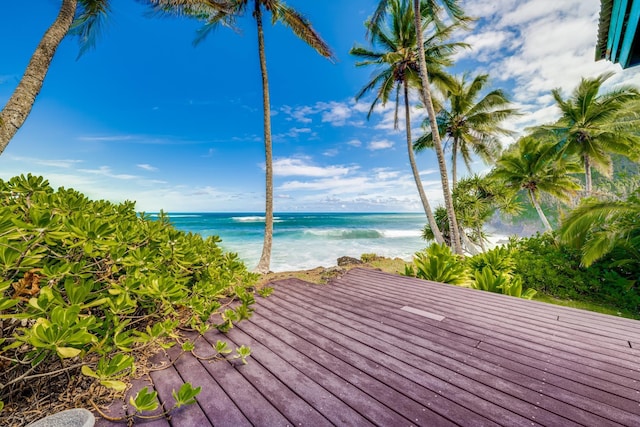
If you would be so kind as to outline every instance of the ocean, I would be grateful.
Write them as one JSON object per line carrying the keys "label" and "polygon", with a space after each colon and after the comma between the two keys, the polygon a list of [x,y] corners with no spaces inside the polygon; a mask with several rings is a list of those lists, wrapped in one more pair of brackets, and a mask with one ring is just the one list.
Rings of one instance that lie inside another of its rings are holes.
{"label": "ocean", "polygon": [[[401,213],[279,213],[274,215],[274,234],[271,264],[271,270],[276,272],[309,269],[320,266],[327,267],[336,265],[337,258],[344,256],[359,258],[364,253],[372,253],[387,257],[399,257],[409,261],[415,252],[427,247],[427,243],[420,236],[427,217],[423,214]],[[237,253],[251,270],[256,266],[262,250],[264,226],[264,215],[243,213],[169,213],[169,219],[180,230],[198,233],[204,236],[217,235],[222,239],[221,246],[224,250]]]}

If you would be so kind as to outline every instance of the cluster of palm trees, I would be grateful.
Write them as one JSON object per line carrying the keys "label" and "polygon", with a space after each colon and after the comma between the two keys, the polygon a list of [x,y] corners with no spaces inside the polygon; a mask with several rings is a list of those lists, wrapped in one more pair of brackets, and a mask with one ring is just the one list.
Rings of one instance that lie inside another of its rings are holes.
{"label": "cluster of palm trees", "polygon": [[[395,101],[395,125],[398,126],[401,99],[403,103],[408,156],[414,178],[428,221],[426,234],[439,243],[448,243],[458,255],[463,253],[463,247],[474,252],[474,242],[482,248],[482,224],[496,208],[514,209],[509,195],[521,191],[526,192],[547,230],[552,228],[540,206],[540,193],[547,193],[561,200],[568,200],[582,188],[574,174],[584,168],[585,180],[584,195],[589,196],[593,193],[591,174],[592,167],[606,174],[611,172],[611,153],[620,153],[634,159],[640,156],[640,102],[637,88],[624,87],[599,95],[602,85],[612,74],[583,80],[569,98],[564,99],[558,89],[551,92],[562,114],[555,124],[537,127],[502,154],[499,138],[513,133],[500,125],[504,120],[518,114],[502,90],[487,90],[488,75],[454,77],[444,70],[453,64],[452,55],[468,45],[449,41],[454,31],[466,28],[471,19],[465,15],[457,0],[380,0],[376,9],[366,24],[369,47],[355,46],[350,53],[359,58],[358,66],[376,66],[376,73],[357,95],[357,99],[373,94],[369,116],[379,104]],[[273,173],[269,89],[262,15],[270,12],[272,23],[281,22],[321,55],[331,60],[334,54],[305,17],[281,0],[146,0],[158,13],[184,15],[203,22],[194,43],[198,43],[219,26],[233,27],[238,19],[250,14],[257,27],[257,43],[263,91],[265,162],[265,227],[263,251],[256,270],[263,273],[269,270],[273,231]],[[61,0],[59,14],[40,42],[18,86],[0,113],[0,155],[25,121],[42,86],[51,61],[60,42],[68,34],[78,35],[82,52],[93,46],[101,24],[109,12],[110,0]],[[445,206],[434,214],[423,188],[414,153],[434,148],[438,160]],[[458,181],[458,157],[462,158],[469,170],[474,155],[495,166],[487,178],[474,177]],[[418,99],[426,111],[424,134],[413,140],[411,126],[412,99]],[[448,174],[442,139],[450,146],[452,174]],[[574,226],[585,222],[577,219],[567,235],[584,237]]]}
{"label": "cluster of palm trees", "polygon": [[[452,32],[466,26],[469,21],[455,1],[423,2],[404,0],[380,1],[375,14],[366,24],[370,47],[355,46],[350,53],[359,58],[358,66],[376,66],[375,74],[356,96],[357,100],[368,94],[374,94],[369,116],[376,107],[392,100],[395,104],[395,124],[397,129],[401,100],[405,111],[405,127],[409,162],[428,222],[422,237],[448,244],[460,255],[463,248],[472,254],[477,251],[476,244],[484,250],[482,224],[498,209],[513,214],[520,209],[514,201],[515,194],[525,192],[548,232],[553,229],[540,204],[542,192],[562,202],[576,202],[574,195],[591,196],[593,192],[591,173],[592,167],[606,175],[612,174],[611,153],[620,153],[634,160],[640,156],[639,94],[636,88],[625,86],[600,95],[602,86],[613,74],[607,73],[595,78],[584,78],[568,99],[564,99],[558,88],[551,93],[561,113],[560,117],[555,123],[531,129],[503,154],[499,138],[515,134],[501,125],[504,120],[519,114],[503,91],[498,89],[488,90],[488,75],[455,77],[448,74],[444,68],[452,65],[452,55],[466,44],[448,41]],[[433,211],[425,194],[413,153],[435,148],[439,161],[445,205]],[[484,177],[473,176],[458,183],[458,161],[460,156],[470,172],[474,156],[494,165],[492,172]],[[424,133],[413,141],[410,117],[412,93],[426,106],[427,116],[423,125]],[[451,176],[447,173],[442,151],[442,140],[448,143],[451,154]],[[440,11],[448,11],[450,26],[443,23]],[[584,191],[577,174],[584,170]],[[452,183],[452,192],[448,188],[449,177]],[[421,61],[426,65],[426,73],[421,66]],[[434,87],[434,94],[430,89],[430,82]]]}

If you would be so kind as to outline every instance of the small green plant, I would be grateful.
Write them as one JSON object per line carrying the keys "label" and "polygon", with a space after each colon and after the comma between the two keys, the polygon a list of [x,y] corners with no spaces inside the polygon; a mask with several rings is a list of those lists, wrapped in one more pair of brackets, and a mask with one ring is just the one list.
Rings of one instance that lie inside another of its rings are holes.
{"label": "small green plant", "polygon": [[246,360],[251,354],[251,350],[248,346],[242,345],[241,347],[237,348],[236,349],[236,354],[235,358],[239,358],[243,364],[247,364],[247,360]]}
{"label": "small green plant", "polygon": [[451,252],[451,250],[448,246],[434,243],[425,250],[414,255],[413,265],[409,265],[405,266],[405,275],[438,282],[459,285],[466,285],[468,282],[468,274],[466,268],[461,258]]}
{"label": "small green plant", "polygon": [[195,398],[201,391],[201,387],[194,388],[190,383],[184,383],[181,387],[177,393],[174,389],[172,392],[172,395],[175,401],[175,408],[180,408],[181,406],[194,404],[196,402]]}
{"label": "small green plant", "polygon": [[111,388],[117,391],[124,391],[126,388],[126,383],[119,380],[135,370],[134,360],[132,356],[121,354],[117,354],[110,358],[104,357],[100,358],[97,367],[95,371],[86,365],[82,366],[81,372],[85,375],[99,380],[100,384],[106,387]]}
{"label": "small green plant", "polygon": [[373,253],[362,253],[360,259],[365,263],[370,263],[379,259],[379,257],[377,254]]}
{"label": "small green plant", "polygon": [[275,289],[272,287],[266,286],[261,288],[257,291],[260,296],[264,298],[268,297],[269,296],[273,293]]}
{"label": "small green plant", "polygon": [[135,396],[131,396],[129,402],[131,406],[139,412],[150,411],[157,410],[159,403],[156,390],[150,391],[148,387],[144,387]]}
{"label": "small green plant", "polygon": [[224,341],[218,340],[215,345],[215,349],[217,353],[221,355],[225,355],[230,353],[233,351],[232,350],[228,348],[228,343]]}

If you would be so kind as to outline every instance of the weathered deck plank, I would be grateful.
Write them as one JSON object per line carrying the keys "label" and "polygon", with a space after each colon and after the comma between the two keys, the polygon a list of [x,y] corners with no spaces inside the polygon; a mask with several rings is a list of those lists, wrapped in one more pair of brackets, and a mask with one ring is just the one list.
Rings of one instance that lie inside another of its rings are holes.
{"label": "weathered deck plank", "polygon": [[[600,403],[631,411],[638,403],[628,398],[624,398],[617,394],[608,393],[582,384],[571,379],[576,375],[575,371],[564,372],[564,376],[549,371],[549,364],[539,368],[529,362],[536,360],[523,360],[526,356],[513,360],[513,355],[496,355],[477,348],[478,340],[474,346],[466,346],[451,340],[444,340],[438,335],[431,334],[431,329],[422,329],[410,324],[376,315],[362,308],[355,308],[354,304],[358,302],[354,299],[345,298],[343,293],[341,300],[331,297],[325,289],[306,288],[302,290],[296,288],[296,296],[309,295],[309,301],[313,301],[316,297],[314,292],[324,292],[325,300],[332,302],[329,310],[340,313],[351,321],[359,321],[372,328],[386,331],[396,336],[414,343],[425,346],[446,356],[468,363],[467,358],[479,364],[479,367],[488,366],[505,366],[514,374],[521,374],[527,376],[520,379],[521,383],[530,382],[529,387],[537,390],[543,387],[547,389],[551,388],[547,394],[553,396],[559,392],[551,387],[556,386],[561,390],[567,390],[577,395],[572,398],[577,399],[587,398],[583,403],[588,410],[590,405]],[[546,384],[542,384],[534,378],[543,378]],[[629,390],[629,395],[637,395],[633,390]],[[614,387],[614,391],[619,391],[620,387]],[[380,320],[384,320],[384,324],[380,324]],[[467,356],[474,355],[473,359]]]}
{"label": "weathered deck plank", "polygon": [[[468,390],[477,396],[491,395],[492,401],[521,415],[534,414],[535,419],[545,424],[573,425],[573,420],[600,425],[613,425],[603,418],[543,394],[529,384],[529,389],[516,382],[503,379],[509,373],[502,368],[489,364],[481,364],[484,369],[479,369],[472,366],[474,358],[466,358],[464,354],[459,355],[461,361],[454,360],[451,353],[444,355],[431,350],[434,343],[428,343],[424,346],[417,346],[399,337],[382,334],[350,319],[342,319],[335,313],[329,318],[321,317],[324,308],[318,309],[309,303],[297,298],[292,301],[281,295],[278,304],[293,312],[296,306],[313,313],[314,319],[332,330],[355,337],[380,351],[408,362],[430,374],[437,376],[462,389]],[[361,330],[367,332],[356,332]]]}
{"label": "weathered deck plank", "polygon": [[[587,336],[577,339],[575,334],[567,334],[563,336],[557,336],[564,326],[554,323],[547,323],[546,329],[539,328],[529,322],[525,322],[514,314],[514,310],[504,310],[488,304],[481,306],[475,306],[469,301],[459,298],[440,296],[427,298],[420,294],[420,289],[408,287],[407,282],[414,286],[415,279],[399,277],[399,282],[407,294],[419,293],[412,298],[404,297],[406,304],[432,311],[453,320],[482,325],[486,325],[488,330],[515,336],[530,337],[532,342],[538,343],[544,340],[550,348],[570,353],[587,352],[592,359],[602,362],[598,368],[604,367],[625,376],[629,369],[638,369],[636,362],[640,356],[640,351],[628,347],[627,340],[619,340],[620,344],[613,349],[604,348],[597,342],[597,335],[587,341]],[[397,294],[390,294],[388,290],[366,281],[351,280],[349,291],[354,292],[354,285],[358,286],[358,293],[370,296],[376,299],[380,299],[395,305],[397,310],[398,300],[403,295]],[[462,290],[482,295],[485,292],[462,288]],[[495,294],[501,300],[513,298]],[[510,324],[505,327],[505,320],[509,320]]]}
{"label": "weathered deck plank", "polygon": [[[153,382],[163,404],[172,406],[171,390],[188,381],[203,388],[196,404],[174,411],[169,422],[173,426],[283,426],[296,425],[327,426],[331,425],[518,426],[547,425],[640,426],[640,350],[628,344],[640,342],[640,322],[523,300],[369,270],[355,269],[326,286],[312,285],[293,278],[273,283],[277,291],[269,298],[259,298],[252,318],[237,325],[226,335],[213,330],[194,340],[198,357],[186,353],[169,369],[152,373]],[[253,349],[248,366],[235,361],[207,362],[217,339],[225,340],[233,347],[248,345]],[[98,426],[111,427],[123,425],[100,420]],[[179,349],[168,352],[175,358]],[[158,425],[169,425],[163,418]]]}

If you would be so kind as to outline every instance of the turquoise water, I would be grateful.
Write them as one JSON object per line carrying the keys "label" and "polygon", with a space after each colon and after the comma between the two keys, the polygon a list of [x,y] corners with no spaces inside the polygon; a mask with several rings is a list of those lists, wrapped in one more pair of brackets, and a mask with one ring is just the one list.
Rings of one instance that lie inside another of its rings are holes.
{"label": "turquoise water", "polygon": [[[427,243],[420,238],[421,230],[426,222],[425,214],[355,213],[279,213],[274,215],[274,236],[271,266],[272,271],[282,271],[308,269],[323,266],[334,266],[338,257],[346,255],[359,258],[362,253],[373,253],[388,257],[399,257],[409,260],[415,252],[425,247]],[[251,269],[257,264],[262,249],[264,226],[264,217],[259,214],[239,213],[192,213],[186,214],[174,213],[169,215],[171,221],[178,229],[198,233],[204,236],[216,235],[222,238],[221,246],[226,250],[236,252]]]}

